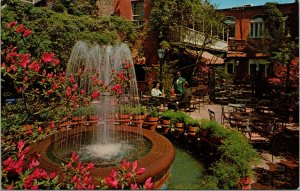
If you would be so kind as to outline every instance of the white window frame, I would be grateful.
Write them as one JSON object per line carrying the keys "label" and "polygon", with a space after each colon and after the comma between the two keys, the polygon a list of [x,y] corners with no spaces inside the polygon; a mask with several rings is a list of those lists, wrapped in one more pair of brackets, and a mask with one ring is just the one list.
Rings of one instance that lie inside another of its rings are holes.
{"label": "white window frame", "polygon": [[262,18],[257,18],[255,19],[251,19],[250,22],[250,28],[249,37],[252,38],[261,38],[263,35],[264,27],[264,23]]}
{"label": "white window frame", "polygon": [[[230,61],[226,63],[225,70],[227,73],[234,75],[236,70],[235,62],[234,61]],[[232,71],[233,69],[232,73],[229,73],[228,70],[228,64],[232,64]]]}
{"label": "white window frame", "polygon": [[236,32],[236,19],[233,17],[227,17],[224,22],[229,28],[231,25],[234,25],[234,33],[233,37],[231,37],[228,35],[229,38],[235,38]]}
{"label": "white window frame", "polygon": [[[133,0],[131,1],[132,13],[132,22],[135,22],[139,24],[143,23],[143,19],[141,20],[137,20],[134,18],[142,16],[143,18],[144,16],[144,4],[142,0]],[[134,4],[136,3],[141,3],[142,5],[142,7],[143,15],[135,15],[134,12]]]}
{"label": "white window frame", "polygon": [[[248,75],[251,75],[251,71],[250,68],[251,70],[251,65],[255,65],[255,69],[257,66],[256,67],[257,63],[259,65],[265,65],[264,74],[265,76],[267,73],[267,61],[262,59],[249,59],[248,70]],[[257,73],[257,68],[256,71]],[[259,68],[258,69],[259,71]]]}

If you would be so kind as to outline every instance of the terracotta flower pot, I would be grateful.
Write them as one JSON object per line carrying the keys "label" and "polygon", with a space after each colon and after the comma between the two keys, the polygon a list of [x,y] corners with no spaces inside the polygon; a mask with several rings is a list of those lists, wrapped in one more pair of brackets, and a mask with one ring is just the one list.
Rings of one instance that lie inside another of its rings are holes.
{"label": "terracotta flower pot", "polygon": [[176,128],[183,128],[184,127],[184,123],[182,122],[176,122],[175,125]]}
{"label": "terracotta flower pot", "polygon": [[171,122],[171,120],[169,119],[162,119],[161,121],[163,125],[169,125]]}
{"label": "terracotta flower pot", "polygon": [[193,133],[195,133],[198,129],[198,127],[196,126],[188,126],[188,129],[187,127],[188,132]]}
{"label": "terracotta flower pot", "polygon": [[159,119],[159,117],[148,116],[147,119],[147,121],[152,122],[157,122]]}

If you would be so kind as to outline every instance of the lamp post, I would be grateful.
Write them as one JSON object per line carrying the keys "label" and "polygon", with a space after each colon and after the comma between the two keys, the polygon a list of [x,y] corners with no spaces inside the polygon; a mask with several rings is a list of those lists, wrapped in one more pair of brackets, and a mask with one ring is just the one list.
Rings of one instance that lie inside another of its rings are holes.
{"label": "lamp post", "polygon": [[162,84],[162,64],[163,64],[162,60],[164,56],[165,51],[163,51],[165,50],[161,48],[157,50],[158,55],[159,59],[160,69],[160,81]]}

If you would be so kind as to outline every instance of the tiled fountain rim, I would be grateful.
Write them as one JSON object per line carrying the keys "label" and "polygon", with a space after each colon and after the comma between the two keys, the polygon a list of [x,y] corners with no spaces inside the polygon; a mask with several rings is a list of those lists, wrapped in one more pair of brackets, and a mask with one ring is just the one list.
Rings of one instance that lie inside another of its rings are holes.
{"label": "tiled fountain rim", "polygon": [[[144,173],[138,177],[137,181],[141,183],[145,181],[148,177],[152,177],[155,182],[154,188],[159,188],[166,179],[168,175],[170,167],[174,159],[175,155],[175,150],[173,145],[168,139],[156,132],[145,129],[140,129],[136,127],[126,126],[126,131],[137,133],[141,133],[146,139],[150,140],[152,144],[152,148],[146,155],[138,160],[138,168],[143,167],[146,169]],[[40,167],[49,172],[58,171],[60,170],[60,164],[53,161],[47,157],[47,151],[51,144],[54,139],[54,135],[38,143],[30,145],[31,151],[29,152],[37,152],[41,154],[40,161]],[[97,177],[107,177],[111,171],[111,168],[107,167],[103,168],[99,167],[91,171],[92,176]],[[114,128],[124,130],[124,126],[117,126]],[[71,129],[67,131],[72,131]]]}

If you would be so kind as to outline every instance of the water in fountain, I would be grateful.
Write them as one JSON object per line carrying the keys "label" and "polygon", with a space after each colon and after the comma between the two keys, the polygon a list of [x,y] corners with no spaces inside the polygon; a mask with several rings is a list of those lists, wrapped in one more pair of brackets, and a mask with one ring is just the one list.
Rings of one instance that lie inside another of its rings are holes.
{"label": "water in fountain", "polygon": [[133,150],[138,149],[132,145],[132,141],[141,145],[143,144],[141,133],[124,133],[126,132],[121,130],[116,131],[115,128],[118,124],[115,120],[117,109],[121,104],[127,104],[134,106],[139,104],[136,98],[138,97],[137,85],[133,63],[130,49],[126,44],[122,44],[114,46],[106,46],[92,45],[81,41],[77,42],[72,51],[67,67],[67,77],[75,73],[80,69],[83,71],[79,79],[75,79],[78,83],[78,91],[83,88],[87,93],[91,93],[94,81],[93,81],[88,73],[92,68],[99,72],[97,78],[107,85],[112,81],[111,71],[121,72],[123,69],[123,62],[126,61],[132,65],[130,69],[133,76],[128,82],[127,86],[122,88],[122,94],[119,100],[110,94],[110,92],[102,92],[99,100],[92,105],[96,108],[94,114],[99,120],[97,124],[92,127],[88,126],[81,126],[78,128],[74,129],[72,134],[67,132],[62,135],[57,135],[54,148],[61,151],[57,152],[58,158],[63,158],[70,154],[73,150],[77,150],[81,155],[83,160],[90,160],[99,159],[103,161],[120,160],[128,155]]}

